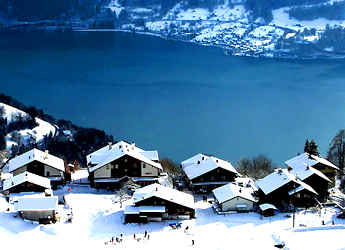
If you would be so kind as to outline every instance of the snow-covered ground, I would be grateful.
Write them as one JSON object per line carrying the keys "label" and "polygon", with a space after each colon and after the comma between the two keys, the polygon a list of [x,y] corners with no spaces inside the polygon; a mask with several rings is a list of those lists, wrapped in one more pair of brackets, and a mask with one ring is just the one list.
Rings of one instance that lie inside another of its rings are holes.
{"label": "snow-covered ground", "polygon": [[[123,224],[123,210],[118,203],[113,203],[111,199],[114,195],[105,191],[99,192],[86,186],[77,185],[65,187],[64,191],[58,191],[66,194],[66,201],[73,211],[74,218],[72,223],[64,222],[58,222],[52,225],[40,225],[26,221],[14,217],[14,212],[6,210],[10,205],[0,195],[0,243],[2,247],[10,247],[10,249],[18,249],[22,247],[37,249],[55,248],[102,249],[116,248],[131,249],[135,247],[142,249],[188,249],[192,247],[199,249],[278,249],[273,246],[283,241],[287,244],[285,249],[345,249],[342,237],[345,232],[344,220],[336,218],[337,209],[331,207],[324,209],[320,213],[308,213],[300,212],[296,215],[295,228],[292,228],[292,217],[288,218],[286,214],[278,214],[273,217],[265,217],[261,220],[259,214],[253,213],[230,214],[225,216],[215,214],[209,202],[203,202],[200,196],[196,196],[196,219],[182,221],[182,229],[172,229],[168,224],[175,221],[152,222],[145,224]],[[123,233],[123,242],[115,246],[110,243],[106,245],[112,237],[119,237]],[[146,229],[150,237],[149,240],[143,236]],[[64,217],[64,208],[61,206],[60,216]],[[139,242],[133,239],[134,234],[141,239]],[[189,225],[188,235],[183,229]],[[321,225],[323,220],[326,225]],[[194,239],[195,245],[191,246]],[[131,199],[127,203],[132,203]]]}

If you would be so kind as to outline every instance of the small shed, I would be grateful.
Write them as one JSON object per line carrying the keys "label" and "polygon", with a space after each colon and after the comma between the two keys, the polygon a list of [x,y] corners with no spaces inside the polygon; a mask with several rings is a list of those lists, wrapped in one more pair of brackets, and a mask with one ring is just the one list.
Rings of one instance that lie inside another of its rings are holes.
{"label": "small shed", "polygon": [[55,217],[58,207],[58,196],[53,196],[51,197],[19,197],[17,201],[14,205],[15,211],[20,213],[20,216],[24,219],[36,221],[39,221],[43,223],[48,221],[50,222],[54,222]]}
{"label": "small shed", "polygon": [[222,212],[231,211],[244,212],[248,212],[253,210],[254,205],[256,201],[252,195],[253,189],[239,186],[235,184],[232,183],[225,185],[213,190],[214,197],[218,205]]}
{"label": "small shed", "polygon": [[260,211],[261,214],[266,217],[270,216],[274,216],[275,209],[276,210],[278,209],[273,205],[268,203],[264,203],[264,204],[259,205]]}

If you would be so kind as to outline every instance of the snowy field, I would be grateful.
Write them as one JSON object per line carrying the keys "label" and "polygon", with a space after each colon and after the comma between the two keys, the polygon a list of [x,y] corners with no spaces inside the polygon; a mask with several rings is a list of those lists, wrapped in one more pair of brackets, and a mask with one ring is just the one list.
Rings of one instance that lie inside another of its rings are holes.
{"label": "snowy field", "polygon": [[[188,249],[192,248],[205,249],[278,249],[273,246],[283,240],[286,244],[285,249],[345,249],[345,245],[342,237],[345,232],[344,220],[336,218],[337,209],[329,207],[320,214],[299,212],[296,216],[295,228],[292,228],[292,217],[288,218],[286,214],[278,214],[274,216],[261,219],[259,214],[255,213],[229,214],[225,216],[214,214],[210,203],[202,201],[201,197],[196,197],[196,219],[182,221],[182,229],[172,229],[168,224],[175,221],[153,222],[145,224],[123,224],[123,210],[118,203],[113,203],[111,199],[114,195],[106,192],[98,192],[94,189],[79,185],[65,187],[59,194],[66,194],[66,200],[73,211],[74,218],[72,223],[62,221],[52,225],[40,225],[26,221],[14,217],[11,206],[0,195],[0,241],[2,246],[18,249],[22,247],[28,247],[34,249],[46,249],[50,247],[56,248],[101,249],[117,248],[130,249],[137,247],[141,249]],[[118,237],[123,233],[123,242],[115,245],[107,244],[112,237]],[[65,208],[61,207],[60,216],[64,217]],[[142,240],[137,241],[132,238],[134,234]],[[184,231],[185,226],[189,226],[188,235]],[[145,229],[148,233],[149,239],[144,237]],[[196,243],[192,247],[192,239]],[[321,225],[323,220],[326,225]],[[131,203],[130,199],[127,203]],[[10,211],[6,210],[10,207]]]}

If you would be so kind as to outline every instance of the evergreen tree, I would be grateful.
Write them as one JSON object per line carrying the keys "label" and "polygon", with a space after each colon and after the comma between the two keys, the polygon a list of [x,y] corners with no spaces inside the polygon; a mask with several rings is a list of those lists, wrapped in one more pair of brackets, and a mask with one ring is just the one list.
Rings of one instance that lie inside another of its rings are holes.
{"label": "evergreen tree", "polygon": [[345,130],[340,130],[335,136],[332,140],[330,144],[330,149],[329,147],[327,159],[332,162],[339,167],[341,171],[343,171],[345,166]]}
{"label": "evergreen tree", "polygon": [[311,155],[320,156],[319,149],[318,151],[318,146],[313,139],[309,142],[309,141],[307,138],[305,144],[304,148],[304,152],[307,153]]}

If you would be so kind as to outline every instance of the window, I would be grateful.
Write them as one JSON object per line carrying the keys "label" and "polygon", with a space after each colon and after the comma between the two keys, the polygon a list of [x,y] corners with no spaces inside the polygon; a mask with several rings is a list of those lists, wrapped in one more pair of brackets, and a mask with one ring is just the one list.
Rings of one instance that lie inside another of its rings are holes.
{"label": "window", "polygon": [[47,177],[51,176],[50,175],[50,171],[47,171],[46,174]]}
{"label": "window", "polygon": [[106,170],[109,170],[110,169],[109,165],[106,165]]}
{"label": "window", "polygon": [[226,176],[222,176],[221,178],[224,182],[226,180]]}
{"label": "window", "polygon": [[217,173],[220,173],[220,169],[218,167],[217,169]]}
{"label": "window", "polygon": [[128,171],[128,169],[124,169],[124,172],[127,173]]}
{"label": "window", "polygon": [[204,178],[202,177],[200,177],[200,181],[204,181]]}
{"label": "window", "polygon": [[126,158],[125,157],[124,162],[128,162],[128,159]]}
{"label": "window", "polygon": [[214,181],[215,179],[215,177],[213,176],[211,176],[211,181]]}
{"label": "window", "polygon": [[133,168],[137,169],[135,168],[137,168],[137,164],[135,164],[137,163],[133,164]]}
{"label": "window", "polygon": [[115,169],[118,169],[119,168],[118,164],[115,164]]}
{"label": "window", "polygon": [[144,162],[143,164],[143,168],[146,168],[146,166]]}

